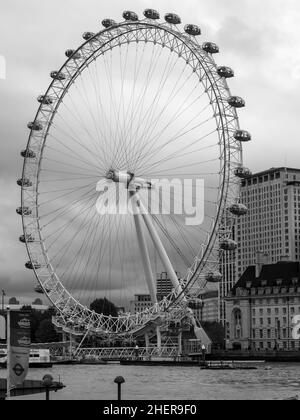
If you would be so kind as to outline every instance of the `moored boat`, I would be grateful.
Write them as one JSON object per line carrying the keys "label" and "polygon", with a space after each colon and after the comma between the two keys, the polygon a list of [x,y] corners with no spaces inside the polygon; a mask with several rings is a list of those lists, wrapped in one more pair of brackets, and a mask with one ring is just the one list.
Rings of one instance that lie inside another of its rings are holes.
{"label": "moored boat", "polygon": [[[50,355],[50,350],[48,349],[30,349],[29,363],[29,367],[34,368],[48,368],[52,367],[53,363],[51,362]],[[7,365],[7,349],[3,348],[1,349],[0,350],[0,367],[5,368]]]}

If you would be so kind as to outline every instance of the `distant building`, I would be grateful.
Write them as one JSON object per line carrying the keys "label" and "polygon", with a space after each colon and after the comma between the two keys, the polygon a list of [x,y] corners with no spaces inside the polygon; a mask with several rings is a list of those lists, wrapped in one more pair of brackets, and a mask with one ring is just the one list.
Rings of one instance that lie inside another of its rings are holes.
{"label": "distant building", "polygon": [[282,261],[275,264],[248,267],[243,274],[226,299],[227,337],[227,348],[232,349],[242,349],[271,350],[276,349],[291,350],[300,349],[300,341],[292,338],[293,322],[293,317],[300,314],[300,267],[299,262]]}
{"label": "distant building", "polygon": [[49,306],[43,304],[42,300],[38,298],[34,300],[31,304],[23,303],[22,303],[14,297],[13,297],[9,299],[9,306],[11,310],[21,310],[24,306],[26,307],[30,307],[35,310],[43,312],[47,311],[49,308]]}
{"label": "distant building", "polygon": [[236,236],[239,246],[237,252],[237,275],[238,279],[249,265],[256,265],[257,251],[267,255],[270,263],[275,263],[281,260],[282,256],[288,256],[291,261],[300,261],[300,169],[283,168],[275,168],[253,175],[248,179],[242,181],[241,198],[241,202],[248,207],[248,214],[240,218],[237,225]]}
{"label": "distant building", "polygon": [[[158,278],[157,277],[156,286],[157,300],[160,301],[171,293],[173,289],[173,285],[171,280],[169,279],[168,274],[167,272],[162,272]],[[176,275],[178,275],[177,272]]]}
{"label": "distant building", "polygon": [[199,297],[202,301],[202,306],[196,309],[193,309],[194,315],[197,320],[201,322],[218,322],[219,318],[219,307],[218,309],[219,301],[219,296],[218,291],[209,291],[200,295]]}
{"label": "distant building", "polygon": [[118,316],[124,314],[125,312],[125,307],[117,307],[116,310],[117,308],[117,312]]}
{"label": "distant building", "polygon": [[152,306],[153,304],[151,300],[151,296],[147,294],[138,294],[134,295],[134,300],[130,302],[130,312],[133,314],[141,312]]}
{"label": "distant building", "polygon": [[284,256],[288,257],[290,261],[300,261],[300,169],[280,167],[271,169],[254,174],[247,178],[242,180],[240,202],[248,207],[248,214],[239,218],[233,232],[234,237],[238,244],[237,250],[226,254],[221,262],[221,269],[223,276],[223,280],[220,286],[220,320],[225,323],[225,311],[224,298],[228,292],[239,279],[247,267],[261,263],[268,264],[277,263]]}

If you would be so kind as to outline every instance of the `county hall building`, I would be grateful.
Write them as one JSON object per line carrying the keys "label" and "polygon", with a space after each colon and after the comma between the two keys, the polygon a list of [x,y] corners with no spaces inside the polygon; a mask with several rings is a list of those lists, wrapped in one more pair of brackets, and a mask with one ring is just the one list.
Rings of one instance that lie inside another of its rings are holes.
{"label": "county hall building", "polygon": [[231,291],[226,299],[226,317],[227,349],[246,350],[300,350],[300,340],[293,339],[293,320],[296,315],[300,315],[300,266],[299,262],[281,261],[274,264],[251,266],[247,268]]}

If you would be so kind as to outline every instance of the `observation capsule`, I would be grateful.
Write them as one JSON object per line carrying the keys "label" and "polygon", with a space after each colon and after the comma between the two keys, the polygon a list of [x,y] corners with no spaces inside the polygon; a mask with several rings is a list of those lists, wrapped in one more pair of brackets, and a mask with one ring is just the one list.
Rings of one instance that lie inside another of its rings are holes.
{"label": "observation capsule", "polygon": [[80,59],[82,56],[80,52],[78,51],[77,53],[76,51],[72,49],[68,49],[67,51],[66,49],[65,55],[69,58],[71,58],[75,60]]}
{"label": "observation capsule", "polygon": [[31,243],[35,241],[33,240],[35,240],[33,236],[29,234],[25,235],[21,235],[19,238],[19,241],[23,243],[27,243],[25,242]]}
{"label": "observation capsule", "polygon": [[102,25],[106,28],[108,28],[117,24],[116,23],[114,20],[110,19],[105,19],[102,21]]}
{"label": "observation capsule", "polygon": [[122,17],[123,15],[123,18],[127,21],[138,21],[138,16],[135,12],[129,11],[124,11]]}
{"label": "observation capsule", "polygon": [[29,149],[25,149],[27,150],[22,150],[21,153],[20,153],[23,158],[33,159],[36,158],[36,153]]}
{"label": "observation capsule", "polygon": [[202,308],[203,304],[203,303],[202,299],[190,299],[188,302],[188,306],[190,309],[197,310]]}
{"label": "observation capsule", "polygon": [[165,15],[165,18],[164,16],[166,22],[172,24],[176,25],[181,23],[181,18],[176,14],[173,13],[169,13]]}
{"label": "observation capsule", "polygon": [[220,242],[220,248],[225,251],[232,251],[236,250],[238,245],[236,244],[238,243],[233,240],[229,239],[226,239]]}
{"label": "observation capsule", "polygon": [[27,125],[27,127],[31,130],[36,131],[40,131],[44,128],[43,127],[42,123],[38,121],[33,121],[35,122],[29,122]]}
{"label": "observation capsule", "polygon": [[156,10],[152,9],[145,9],[145,11],[143,13],[145,17],[152,20],[156,20],[160,18],[160,15]]}
{"label": "observation capsule", "polygon": [[44,291],[41,285],[39,283],[34,289],[35,292],[39,294],[44,294]]}
{"label": "observation capsule", "polygon": [[205,278],[208,283],[217,283],[221,282],[221,281],[223,277],[221,273],[217,271],[216,272],[212,272],[212,271],[206,274]]}
{"label": "observation capsule", "polygon": [[242,98],[238,96],[232,96],[230,97],[229,97],[228,101],[227,101],[229,105],[235,108],[241,108],[245,107],[245,100]]}
{"label": "observation capsule", "polygon": [[251,141],[252,136],[251,135],[248,131],[242,130],[237,130],[233,135],[235,139],[241,142],[247,142]]}
{"label": "observation capsule", "polygon": [[20,207],[16,209],[16,212],[18,215],[29,216],[33,213],[32,212],[29,208],[30,207]]}
{"label": "observation capsule", "polygon": [[82,36],[84,40],[85,39],[87,41],[94,37],[95,35],[95,33],[91,32],[84,32]]}
{"label": "observation capsule", "polygon": [[37,99],[39,103],[46,105],[51,105],[53,103],[53,99],[49,96],[45,95],[39,95]]}
{"label": "observation capsule", "polygon": [[217,71],[220,77],[226,78],[230,78],[234,77],[234,71],[230,67],[224,66],[220,66],[222,67],[218,67]]}
{"label": "observation capsule", "polygon": [[35,261],[29,261],[25,263],[25,267],[28,269],[33,270],[33,269],[37,269],[41,268],[41,264],[38,262],[34,260]]}
{"label": "observation capsule", "polygon": [[234,173],[236,177],[243,179],[247,179],[247,178],[251,177],[252,173],[249,168],[243,167],[238,167],[235,171]]}
{"label": "observation capsule", "polygon": [[192,36],[197,36],[201,35],[201,30],[199,26],[193,24],[189,24],[185,26],[184,29],[186,33]]}
{"label": "observation capsule", "polygon": [[52,79],[61,81],[66,79],[66,75],[63,72],[53,71],[50,74],[50,76]]}
{"label": "observation capsule", "polygon": [[230,206],[228,210],[234,215],[239,216],[243,216],[247,214],[248,213],[248,209],[245,205],[238,203],[240,204],[234,204],[231,206]]}
{"label": "observation capsule", "polygon": [[17,185],[23,187],[31,187],[33,185],[31,181],[27,178],[21,178],[17,180]]}
{"label": "observation capsule", "polygon": [[208,53],[213,54],[219,53],[219,47],[214,43],[210,42],[206,42],[202,45],[202,49]]}

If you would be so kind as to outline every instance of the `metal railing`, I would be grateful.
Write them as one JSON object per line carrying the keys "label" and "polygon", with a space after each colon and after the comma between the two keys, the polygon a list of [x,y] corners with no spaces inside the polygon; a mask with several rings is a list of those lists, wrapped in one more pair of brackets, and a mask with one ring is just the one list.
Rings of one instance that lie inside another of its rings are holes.
{"label": "metal railing", "polygon": [[110,360],[133,359],[141,358],[146,360],[152,358],[156,357],[163,358],[174,358],[179,356],[179,350],[178,346],[173,346],[171,347],[138,347],[140,348],[132,347],[108,348],[83,348],[79,349],[75,356],[77,360],[88,359]]}

